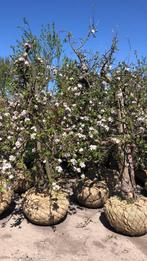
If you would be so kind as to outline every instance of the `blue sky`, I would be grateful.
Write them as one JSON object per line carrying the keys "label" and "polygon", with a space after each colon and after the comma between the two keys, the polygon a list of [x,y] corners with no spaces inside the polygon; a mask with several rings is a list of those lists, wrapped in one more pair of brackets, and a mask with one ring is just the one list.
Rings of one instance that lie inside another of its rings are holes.
{"label": "blue sky", "polygon": [[[57,29],[62,30],[71,31],[76,37],[85,36],[89,23],[90,17],[94,16],[98,31],[97,38],[89,42],[89,48],[95,51],[96,50],[103,52],[110,46],[112,38],[114,34],[113,32],[118,33],[119,43],[119,51],[117,55],[117,59],[133,60],[133,51],[137,49],[139,56],[147,56],[147,0],[72,0],[74,1],[66,0],[27,0],[23,1],[17,0],[6,0],[1,2],[0,7],[0,56],[8,56],[11,52],[10,45],[15,44],[16,39],[19,39],[21,33],[17,26],[22,25],[22,18],[26,17],[29,22],[34,33],[38,35],[42,24],[44,24],[55,22]],[[130,49],[128,41],[131,43],[131,51]]]}

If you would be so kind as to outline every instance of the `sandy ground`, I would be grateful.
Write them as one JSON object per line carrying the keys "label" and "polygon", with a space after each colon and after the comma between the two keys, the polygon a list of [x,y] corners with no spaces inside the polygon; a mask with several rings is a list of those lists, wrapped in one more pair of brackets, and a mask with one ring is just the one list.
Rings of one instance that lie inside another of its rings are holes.
{"label": "sandy ground", "polygon": [[20,215],[16,213],[12,217],[9,215],[3,217],[0,221],[0,261],[53,261],[102,261],[100,260],[107,261],[147,261],[147,235],[140,237],[133,238],[120,235],[112,231],[105,220],[101,210],[96,210],[73,207],[66,219],[55,227],[47,227],[33,225],[24,219],[20,223]]}

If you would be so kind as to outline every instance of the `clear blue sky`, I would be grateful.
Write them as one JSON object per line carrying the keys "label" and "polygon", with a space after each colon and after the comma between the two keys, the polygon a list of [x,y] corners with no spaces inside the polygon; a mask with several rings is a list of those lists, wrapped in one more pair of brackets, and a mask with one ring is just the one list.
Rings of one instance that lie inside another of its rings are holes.
{"label": "clear blue sky", "polygon": [[[11,52],[10,45],[15,44],[15,40],[20,38],[20,31],[17,27],[18,25],[22,25],[22,18],[26,17],[31,26],[32,30],[35,34],[39,33],[42,24],[44,24],[55,22],[57,29],[62,30],[71,31],[76,37],[85,35],[89,24],[90,17],[94,16],[96,23],[98,20],[98,31],[96,40],[90,42],[89,47],[93,50],[98,50],[102,52],[110,46],[113,34],[112,31],[118,32],[119,42],[119,52],[117,57],[126,59],[129,55],[130,49],[129,50],[128,37],[131,44],[132,50],[137,50],[140,56],[147,56],[147,0],[70,0],[27,0],[23,1],[17,0],[3,0],[0,4],[0,56],[8,56]],[[131,55],[131,59],[133,59]]]}

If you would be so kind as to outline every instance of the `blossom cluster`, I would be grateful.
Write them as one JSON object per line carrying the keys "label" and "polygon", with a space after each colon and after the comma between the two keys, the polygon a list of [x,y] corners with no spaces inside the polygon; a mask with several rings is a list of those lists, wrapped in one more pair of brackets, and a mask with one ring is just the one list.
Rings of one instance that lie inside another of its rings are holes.
{"label": "blossom cluster", "polygon": [[[24,165],[38,177],[38,183],[42,179],[50,181],[56,191],[59,187],[55,182],[57,175],[62,175],[66,172],[70,172],[83,177],[89,172],[97,174],[99,170],[108,160],[108,156],[111,152],[112,146],[107,145],[119,146],[122,144],[128,143],[133,145],[134,158],[137,164],[145,165],[147,149],[145,145],[146,130],[147,124],[147,85],[143,73],[138,68],[132,69],[127,65],[123,63],[112,69],[109,66],[109,78],[101,75],[97,72],[90,70],[85,75],[77,63],[70,60],[62,64],[61,68],[54,70],[54,75],[56,82],[56,90],[52,93],[48,88],[48,84],[50,76],[45,61],[37,54],[32,57],[32,47],[30,43],[25,43],[22,55],[18,56],[13,65],[13,71],[12,84],[15,90],[14,94],[0,110],[0,171],[3,176],[11,180],[15,178],[15,170],[17,171],[18,162],[23,162]],[[120,132],[120,125],[124,127]]]}

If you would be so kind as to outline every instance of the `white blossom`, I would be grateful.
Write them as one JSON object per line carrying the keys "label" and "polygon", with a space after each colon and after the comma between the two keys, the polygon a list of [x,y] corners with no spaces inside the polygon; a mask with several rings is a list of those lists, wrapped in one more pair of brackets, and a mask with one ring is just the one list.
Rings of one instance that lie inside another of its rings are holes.
{"label": "white blossom", "polygon": [[26,52],[25,53],[24,51],[23,56],[25,59],[28,55],[28,53]]}
{"label": "white blossom", "polygon": [[56,166],[56,171],[59,173],[61,173],[63,170],[61,166]]}
{"label": "white blossom", "polygon": [[11,174],[10,176],[9,174],[9,178],[10,180],[14,178],[15,177]]}
{"label": "white blossom", "polygon": [[112,117],[108,117],[108,121],[110,122],[114,122],[113,121]]}
{"label": "white blossom", "polygon": [[121,90],[119,90],[116,95],[118,99],[121,99],[123,96],[123,94]]}
{"label": "white blossom", "polygon": [[80,83],[77,84],[78,88],[82,88],[82,84]]}
{"label": "white blossom", "polygon": [[15,143],[16,148],[20,148],[21,146],[21,144],[19,140]]}
{"label": "white blossom", "polygon": [[84,162],[80,162],[79,166],[82,168],[85,168],[86,166]]}
{"label": "white blossom", "polygon": [[96,32],[96,31],[93,27],[91,30],[92,35],[93,34],[97,33]]}
{"label": "white blossom", "polygon": [[25,58],[23,57],[19,57],[18,60],[20,62],[24,62],[25,60]]}
{"label": "white blossom", "polygon": [[36,137],[36,133],[32,133],[30,136],[30,138],[34,140]]}
{"label": "white blossom", "polygon": [[37,130],[38,129],[34,126],[33,126],[30,128],[36,132]]}
{"label": "white blossom", "polygon": [[58,191],[60,188],[60,186],[54,182],[52,184],[52,189],[56,191]]}
{"label": "white blossom", "polygon": [[74,171],[75,171],[79,173],[81,173],[81,168],[77,167],[74,167]]}
{"label": "white blossom", "polygon": [[56,138],[54,141],[56,144],[60,142],[60,140]]}
{"label": "white blossom", "polygon": [[10,162],[11,160],[12,162],[16,160],[16,157],[14,155],[10,155],[9,158]]}
{"label": "white blossom", "polygon": [[85,140],[86,139],[86,135],[79,133],[77,133],[77,135],[79,138],[83,138]]}
{"label": "white blossom", "polygon": [[90,145],[90,147],[89,147],[91,151],[98,149],[97,148],[97,146],[95,145]]}
{"label": "white blossom", "polygon": [[37,61],[41,63],[43,63],[43,59],[42,61],[41,57],[37,57]]}
{"label": "white blossom", "polygon": [[25,111],[24,109],[21,113],[21,116],[25,116],[27,113],[26,109]]}
{"label": "white blossom", "polygon": [[109,126],[105,125],[103,126],[107,132],[108,130],[109,132]]}
{"label": "white blossom", "polygon": [[26,42],[25,44],[24,42],[24,48],[32,49],[31,48],[32,46],[30,44]]}
{"label": "white blossom", "polygon": [[81,174],[81,178],[84,179],[85,179],[85,175],[83,174]]}
{"label": "white blossom", "polygon": [[89,136],[91,139],[92,137],[93,139],[94,135],[90,133]]}
{"label": "white blossom", "polygon": [[75,93],[75,96],[80,96],[80,94],[82,93],[79,92]]}
{"label": "white blossom", "polygon": [[80,147],[79,152],[83,152],[84,150],[85,149],[81,148]]}
{"label": "white blossom", "polygon": [[111,138],[111,141],[117,144],[118,144],[122,141],[121,140],[115,137]]}
{"label": "white blossom", "polygon": [[63,137],[67,136],[67,133],[65,132],[64,131],[62,135]]}
{"label": "white blossom", "polygon": [[76,91],[79,89],[76,87],[75,87],[71,90]]}
{"label": "white blossom", "polygon": [[65,153],[64,156],[65,157],[67,158],[70,157],[70,153]]}
{"label": "white blossom", "polygon": [[11,115],[9,113],[5,113],[3,114],[7,117]]}
{"label": "white blossom", "polygon": [[18,115],[13,115],[12,120],[17,120],[18,119]]}
{"label": "white blossom", "polygon": [[25,60],[24,64],[27,66],[31,65],[30,64],[29,61]]}
{"label": "white blossom", "polygon": [[140,122],[142,122],[146,119],[142,116],[140,116],[140,118],[139,116],[137,120]]}
{"label": "white blossom", "polygon": [[77,161],[75,159],[71,159],[70,162],[71,162],[73,166],[77,164]]}
{"label": "white blossom", "polygon": [[92,127],[89,127],[90,132],[91,131],[96,130]]}
{"label": "white blossom", "polygon": [[4,161],[2,165],[2,171],[6,172],[5,171],[7,170],[12,168],[12,167],[11,163],[7,162]]}
{"label": "white blossom", "polygon": [[132,104],[136,104],[138,102],[134,100],[133,99]]}
{"label": "white blossom", "polygon": [[25,123],[26,122],[30,121],[30,118],[26,117],[25,119]]}

